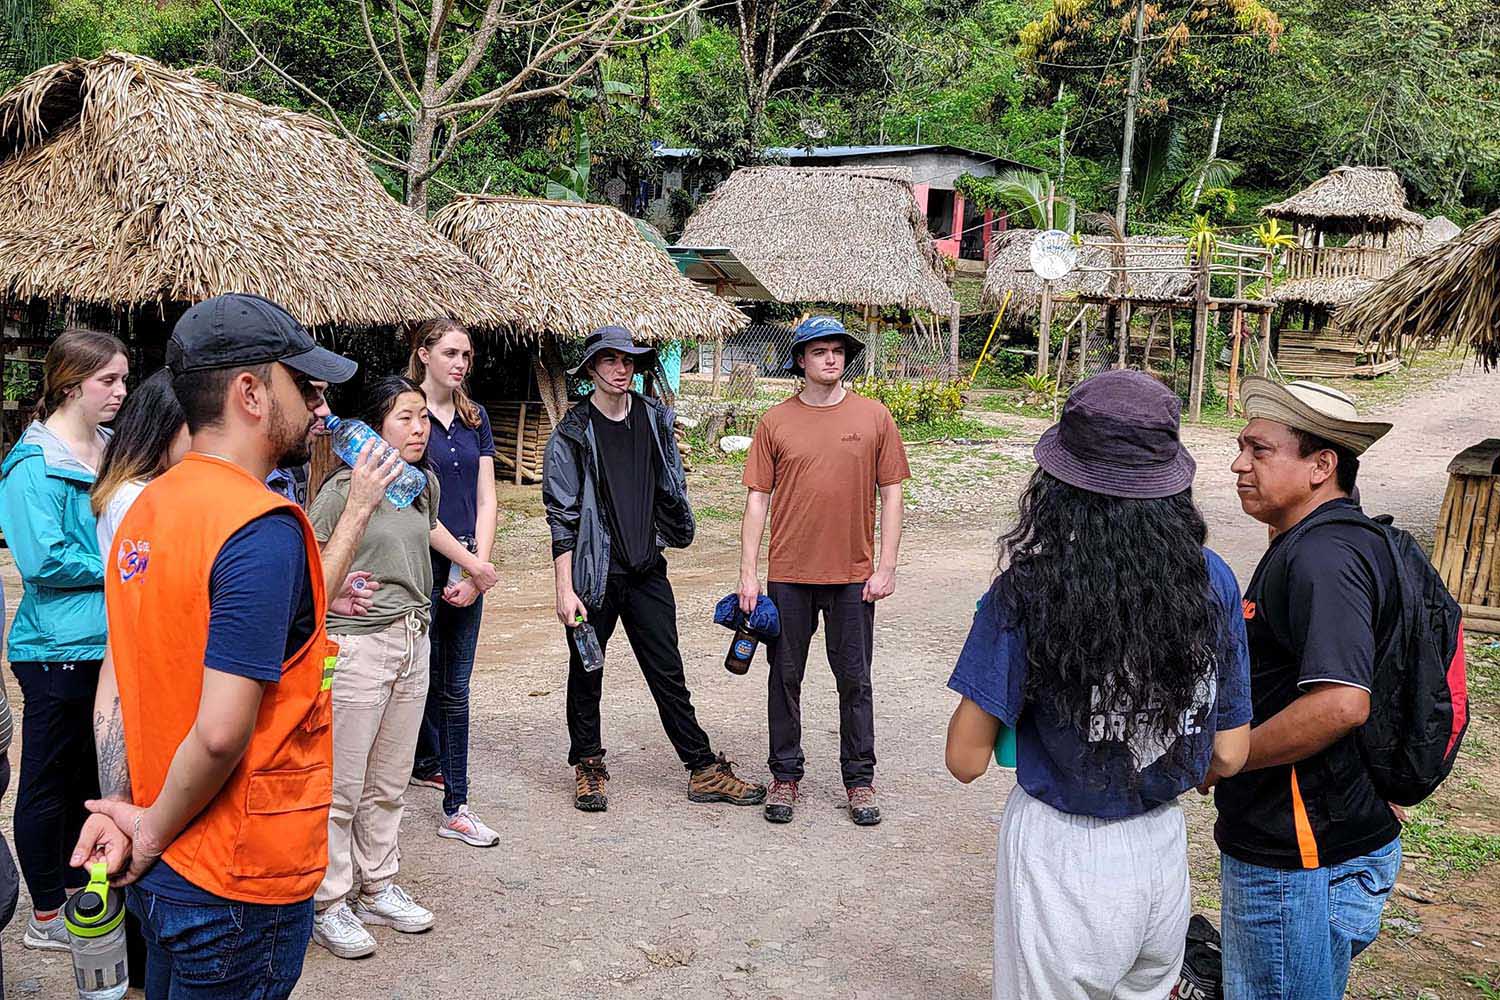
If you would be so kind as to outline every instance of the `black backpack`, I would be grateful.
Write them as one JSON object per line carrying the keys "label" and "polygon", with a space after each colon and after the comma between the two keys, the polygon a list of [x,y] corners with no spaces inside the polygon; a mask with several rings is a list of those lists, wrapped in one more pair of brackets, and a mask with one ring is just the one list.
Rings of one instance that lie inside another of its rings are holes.
{"label": "black backpack", "polygon": [[1202,915],[1193,915],[1187,929],[1184,957],[1177,984],[1169,995],[1169,1000],[1222,1000],[1222,950],[1220,934],[1210,921]]}
{"label": "black backpack", "polygon": [[1394,526],[1389,516],[1371,518],[1354,509],[1341,506],[1315,513],[1293,528],[1284,550],[1303,533],[1319,525],[1341,523],[1358,525],[1378,533],[1385,539],[1398,577],[1401,617],[1388,642],[1377,650],[1369,717],[1356,733],[1360,753],[1376,791],[1387,800],[1401,806],[1413,806],[1431,795],[1451,771],[1468,723],[1468,704],[1461,610],[1424,551],[1411,534]]}

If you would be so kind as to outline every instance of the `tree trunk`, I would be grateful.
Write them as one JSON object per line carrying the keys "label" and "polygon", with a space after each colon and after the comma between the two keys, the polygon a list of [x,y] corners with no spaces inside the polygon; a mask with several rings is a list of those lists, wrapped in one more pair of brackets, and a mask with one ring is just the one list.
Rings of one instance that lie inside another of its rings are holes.
{"label": "tree trunk", "polygon": [[429,167],[432,157],[432,147],[436,132],[437,120],[428,112],[420,112],[413,124],[406,168],[407,176],[406,204],[425,218],[428,201],[429,178],[424,176]]}
{"label": "tree trunk", "polygon": [[[1211,162],[1216,158],[1227,101],[1227,97],[1221,102],[1215,118],[1206,162]],[[1195,186],[1191,204],[1194,209],[1198,206],[1204,187],[1204,173],[1200,170]]]}

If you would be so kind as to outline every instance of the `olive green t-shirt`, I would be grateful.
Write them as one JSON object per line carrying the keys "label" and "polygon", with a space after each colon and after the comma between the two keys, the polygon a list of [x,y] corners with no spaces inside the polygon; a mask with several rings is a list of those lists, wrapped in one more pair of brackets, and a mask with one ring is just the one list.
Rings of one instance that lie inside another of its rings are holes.
{"label": "olive green t-shirt", "polygon": [[[433,579],[429,539],[431,529],[437,525],[439,486],[433,474],[428,472],[428,488],[406,509],[398,509],[384,498],[371,516],[351,564],[351,571],[368,571],[381,586],[372,594],[372,606],[366,615],[350,617],[328,613],[326,626],[331,634],[365,635],[381,632],[415,611],[424,623],[430,622]],[[351,473],[347,468],[335,472],[318,491],[308,513],[320,546],[331,536],[347,504]]]}

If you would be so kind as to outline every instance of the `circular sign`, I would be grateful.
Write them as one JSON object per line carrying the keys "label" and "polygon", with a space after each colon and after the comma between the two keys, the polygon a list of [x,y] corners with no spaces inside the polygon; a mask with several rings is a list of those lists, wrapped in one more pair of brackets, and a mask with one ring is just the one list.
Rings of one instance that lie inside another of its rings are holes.
{"label": "circular sign", "polygon": [[1078,263],[1078,249],[1069,233],[1058,230],[1046,230],[1037,235],[1030,248],[1030,261],[1033,271],[1044,280],[1057,280],[1072,272]]}

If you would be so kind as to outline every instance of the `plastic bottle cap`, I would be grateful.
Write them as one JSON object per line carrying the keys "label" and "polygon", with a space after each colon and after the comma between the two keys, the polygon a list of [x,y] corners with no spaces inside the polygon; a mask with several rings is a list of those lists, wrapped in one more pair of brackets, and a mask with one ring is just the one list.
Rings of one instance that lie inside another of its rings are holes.
{"label": "plastic bottle cap", "polygon": [[76,909],[77,916],[88,918],[95,918],[104,912],[105,906],[104,900],[96,893],[85,890],[80,896]]}

